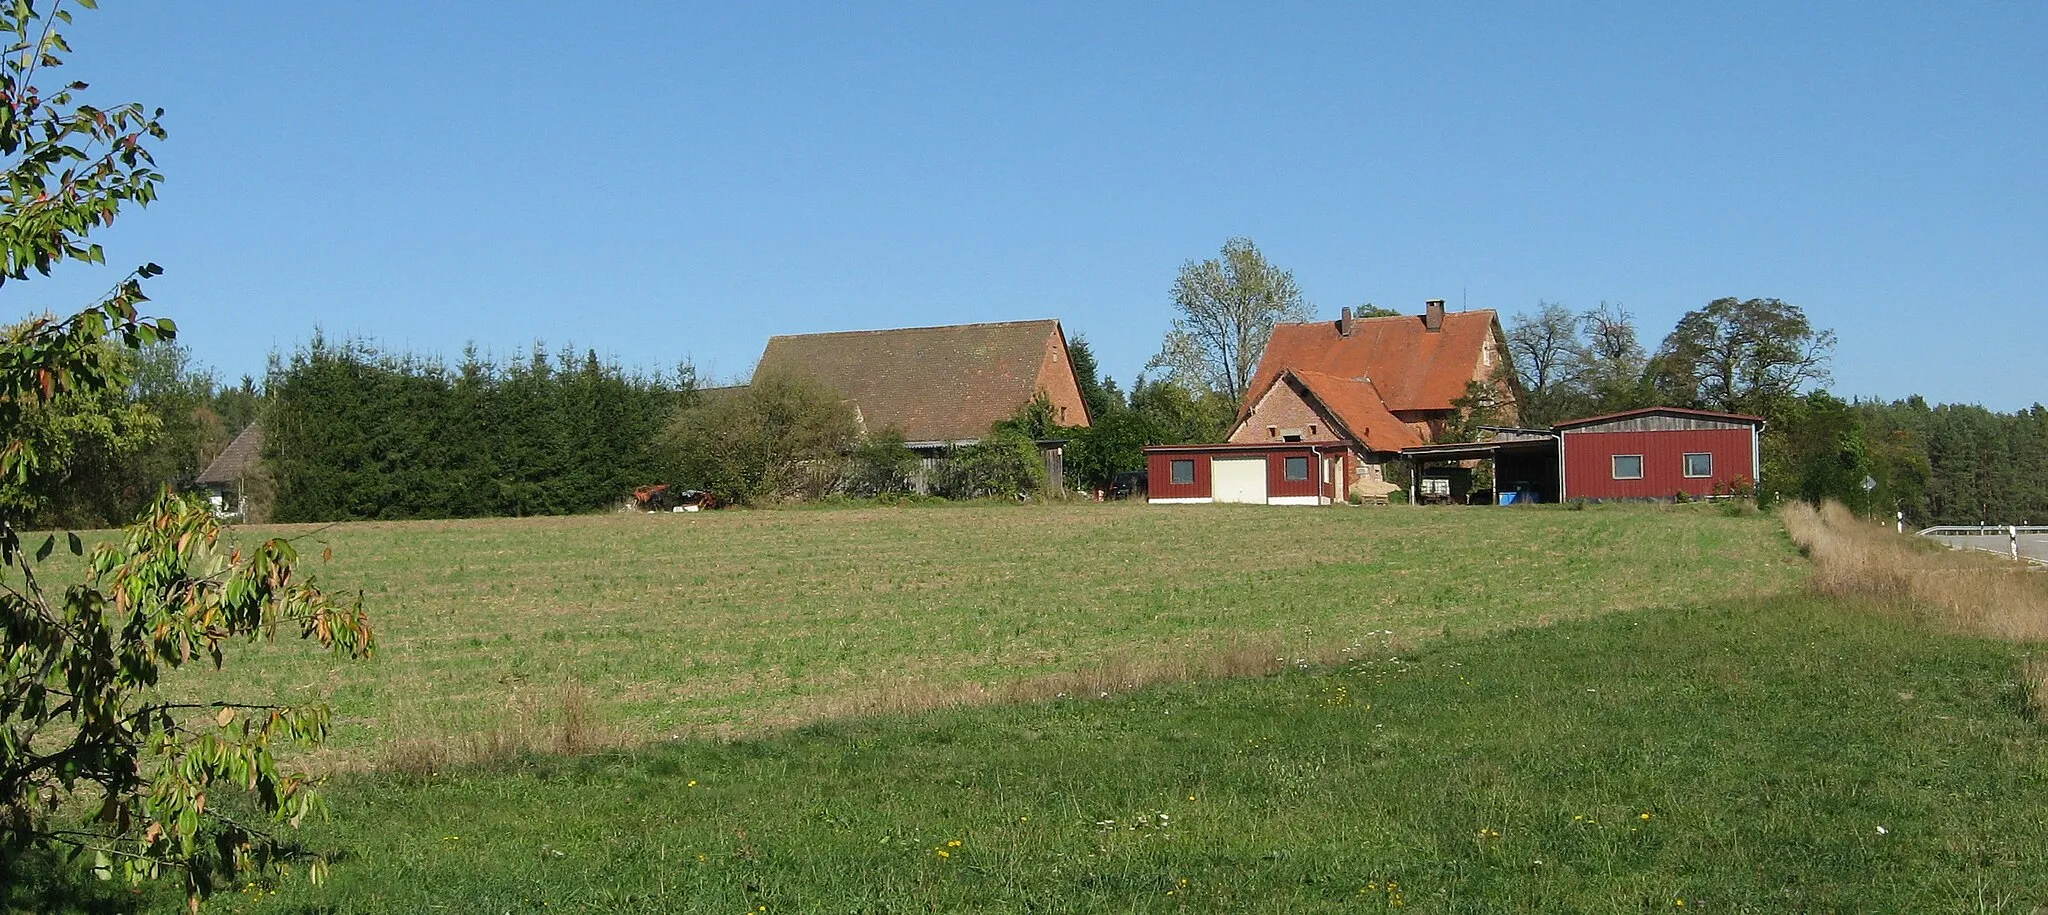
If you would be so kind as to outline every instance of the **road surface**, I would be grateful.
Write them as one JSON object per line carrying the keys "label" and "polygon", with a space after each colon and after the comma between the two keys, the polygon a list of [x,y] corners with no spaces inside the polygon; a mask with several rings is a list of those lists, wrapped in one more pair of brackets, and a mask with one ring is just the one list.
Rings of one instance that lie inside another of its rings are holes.
{"label": "road surface", "polygon": [[[1932,538],[1954,547],[1982,549],[1993,551],[2003,554],[2008,552],[2011,542],[2006,534],[2001,532],[1995,535],[1928,535]],[[2020,555],[2048,563],[2048,534],[2021,534],[2018,539],[2018,544]]]}

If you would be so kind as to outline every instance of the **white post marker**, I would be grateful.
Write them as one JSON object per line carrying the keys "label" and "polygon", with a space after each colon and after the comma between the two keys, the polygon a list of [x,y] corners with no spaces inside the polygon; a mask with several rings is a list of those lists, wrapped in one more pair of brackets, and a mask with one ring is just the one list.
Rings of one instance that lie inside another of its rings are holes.
{"label": "white post marker", "polygon": [[2016,562],[2019,558],[2019,553],[2017,541],[2017,527],[2014,525],[2008,525],[2008,529],[2011,555]]}
{"label": "white post marker", "polygon": [[1903,534],[1903,510],[1896,511],[1896,531],[1901,534]]}

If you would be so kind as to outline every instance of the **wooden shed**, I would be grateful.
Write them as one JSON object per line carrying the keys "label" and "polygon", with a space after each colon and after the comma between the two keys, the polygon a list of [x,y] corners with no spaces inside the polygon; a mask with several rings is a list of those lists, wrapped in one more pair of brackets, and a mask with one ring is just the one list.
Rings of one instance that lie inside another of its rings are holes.
{"label": "wooden shed", "polygon": [[1761,417],[1668,407],[1653,407],[1558,423],[1562,499],[1621,500],[1670,499],[1683,494],[1696,497],[1752,491],[1761,474],[1760,435],[1765,422]]}

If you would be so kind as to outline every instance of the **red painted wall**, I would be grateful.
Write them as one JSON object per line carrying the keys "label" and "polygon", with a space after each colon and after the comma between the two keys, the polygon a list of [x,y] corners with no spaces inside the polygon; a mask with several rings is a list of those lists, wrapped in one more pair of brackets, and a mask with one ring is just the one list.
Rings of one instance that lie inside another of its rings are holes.
{"label": "red painted wall", "polygon": [[[1747,428],[1736,429],[1630,432],[1568,432],[1563,435],[1566,499],[1669,499],[1681,491],[1694,496],[1710,495],[1718,485],[1725,487],[1740,481],[1752,481],[1752,431]],[[1643,478],[1639,480],[1613,480],[1611,457],[1624,454],[1643,455]],[[1687,453],[1713,453],[1713,475],[1705,478],[1684,477],[1683,455]]]}
{"label": "red painted wall", "polygon": [[[1321,471],[1320,461],[1327,460],[1329,449],[1325,449],[1325,457],[1319,458],[1305,448],[1297,450],[1275,451],[1267,453],[1267,489],[1269,498],[1279,496],[1318,496]],[[1307,479],[1302,481],[1286,481],[1285,476],[1285,457],[1301,457],[1307,459],[1308,467]]]}
{"label": "red painted wall", "polygon": [[[1306,447],[1281,450],[1251,449],[1236,451],[1155,452],[1148,455],[1148,497],[1153,499],[1172,498],[1204,498],[1212,496],[1211,460],[1215,458],[1248,457],[1264,457],[1267,462],[1267,494],[1269,498],[1277,496],[1312,496],[1329,493],[1330,484],[1321,484],[1321,462],[1330,460],[1335,449],[1325,447],[1320,458]],[[1194,460],[1194,483],[1186,485],[1171,484],[1171,462],[1175,460]],[[1290,456],[1308,458],[1309,478],[1301,481],[1285,480],[1285,458]]]}
{"label": "red painted wall", "polygon": [[[1211,496],[1211,480],[1210,455],[1205,453],[1155,453],[1148,456],[1148,498],[1202,498]],[[1194,480],[1192,484],[1177,486],[1171,483],[1171,464],[1173,460],[1194,460]]]}

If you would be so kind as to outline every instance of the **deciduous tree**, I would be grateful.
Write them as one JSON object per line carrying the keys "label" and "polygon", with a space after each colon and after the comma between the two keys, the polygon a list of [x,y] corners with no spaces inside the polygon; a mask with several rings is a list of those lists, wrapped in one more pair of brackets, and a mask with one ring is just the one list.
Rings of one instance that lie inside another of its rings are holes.
{"label": "deciduous tree", "polygon": [[1276,323],[1309,320],[1314,316],[1290,272],[1269,263],[1249,238],[1232,238],[1224,245],[1219,258],[1184,263],[1173,285],[1173,301],[1179,313],[1148,369],[1164,369],[1169,378],[1194,391],[1219,391],[1235,405],[1244,396]]}
{"label": "deciduous tree", "polygon": [[1580,317],[1562,304],[1540,301],[1535,312],[1514,315],[1507,329],[1507,348],[1524,389],[1519,422],[1537,427],[1568,418],[1566,414],[1583,405],[1585,398],[1579,374],[1587,362],[1584,345],[1579,336]]}
{"label": "deciduous tree", "polygon": [[746,387],[707,392],[696,405],[679,411],[662,436],[662,444],[687,485],[712,491],[731,501],[751,502],[797,495],[837,482],[839,466],[855,449],[861,437],[853,407],[843,396],[809,375],[778,373],[757,374]]}
{"label": "deciduous tree", "polygon": [[[223,664],[229,646],[285,629],[348,657],[369,654],[372,634],[358,604],[336,602],[296,571],[293,547],[280,539],[241,549],[226,539],[207,506],[165,494],[119,542],[99,545],[86,560],[81,579],[59,589],[41,574],[60,537],[25,540],[20,509],[0,504],[0,642],[7,650],[0,658],[0,903],[21,884],[25,859],[60,849],[82,854],[101,877],[139,880],[177,871],[193,901],[250,868],[270,865],[296,854],[272,832],[322,809],[311,779],[282,768],[272,748],[325,735],[325,708],[168,699],[157,687],[176,667]],[[155,113],[134,104],[102,109],[77,101],[78,81],[45,93],[67,47],[61,33],[69,12],[20,0],[0,7],[0,31],[11,37],[0,65],[0,286],[49,272],[64,261],[104,262],[86,234],[111,222],[125,204],[154,200],[158,180],[147,147],[165,134]],[[124,276],[104,298],[67,319],[32,318],[0,338],[0,476],[18,484],[54,469],[63,459],[29,431],[35,414],[119,390],[129,381],[127,361],[102,358],[110,345],[132,352],[176,335],[172,321],[141,316],[143,280],[161,271],[148,264]],[[62,535],[72,553],[85,554],[80,537]]]}
{"label": "deciduous tree", "polygon": [[1658,352],[1652,374],[1660,394],[1671,404],[1766,415],[1811,385],[1823,385],[1830,379],[1829,364],[1835,339],[1832,331],[1814,329],[1802,309],[1777,299],[1749,299],[1721,298],[1683,316]]}

